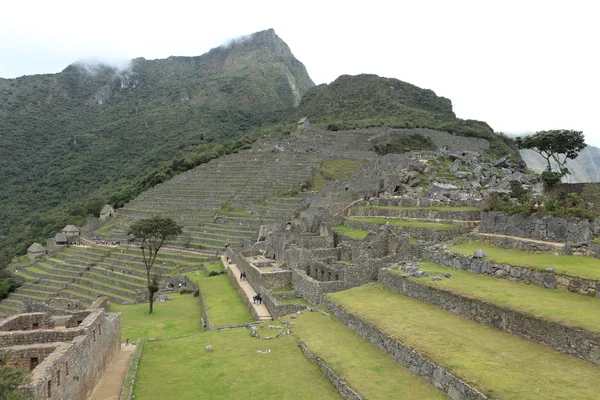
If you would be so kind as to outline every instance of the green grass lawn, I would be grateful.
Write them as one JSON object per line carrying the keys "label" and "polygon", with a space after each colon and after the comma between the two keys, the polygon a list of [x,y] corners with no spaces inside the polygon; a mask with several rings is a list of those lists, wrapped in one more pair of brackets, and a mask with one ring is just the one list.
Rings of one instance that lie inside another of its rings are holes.
{"label": "green grass lawn", "polygon": [[336,226],[332,227],[332,230],[339,233],[344,235],[347,236],[352,239],[363,240],[368,234],[368,232],[364,230],[358,228],[348,227],[350,226],[338,225],[340,226]]}
{"label": "green grass lawn", "polygon": [[209,272],[213,271],[218,272],[224,271],[223,270],[223,265],[220,259],[218,259],[211,261],[207,261],[202,263]]}
{"label": "green grass lawn", "polygon": [[190,279],[198,285],[203,295],[208,316],[209,322],[212,328],[229,325],[244,324],[249,323],[254,321],[253,317],[231,282],[227,274],[223,274],[215,276],[209,277],[202,271],[194,271],[186,274]]}
{"label": "green grass lawn", "polygon": [[468,241],[461,244],[449,246],[450,250],[463,254],[472,255],[476,249],[484,249],[487,253],[487,259],[494,262],[517,266],[527,267],[534,269],[543,270],[547,268],[554,268],[555,273],[589,279],[600,280],[600,259],[592,257],[587,257],[567,255],[539,254],[528,253],[522,250],[510,249],[505,249],[493,246],[481,241]]}
{"label": "green grass lawn", "polygon": [[[181,400],[212,399],[271,399],[292,400],[321,399],[342,399],[338,392],[322,373],[318,367],[305,358],[296,343],[296,339],[290,335],[267,341],[252,338],[248,329],[241,328],[227,331],[210,331],[183,338],[157,341],[146,343],[138,371],[134,393],[135,399],[176,399]],[[210,344],[214,347],[212,352],[206,352],[204,347]],[[271,352],[265,354],[257,351],[267,349]]]}
{"label": "green grass lawn", "polygon": [[199,298],[191,296],[191,294],[181,295],[176,293],[169,296],[173,299],[166,302],[153,303],[153,314],[148,314],[149,307],[148,303],[129,305],[123,305],[111,303],[109,312],[122,312],[122,342],[126,339],[135,340],[139,338],[155,338],[181,335],[199,332],[201,331],[201,318],[202,318]]}
{"label": "green grass lawn", "polygon": [[279,292],[292,291],[294,290],[292,284],[290,283],[286,284],[286,285],[273,289],[273,292]]}
{"label": "green grass lawn", "polygon": [[294,320],[293,334],[303,341],[314,354],[322,359],[345,381],[367,399],[442,399],[447,398],[445,394],[434,387],[418,376],[396,362],[385,353],[369,343],[337,321],[335,318],[327,319],[320,313],[304,312]]}
{"label": "green grass lawn", "polygon": [[600,379],[600,367],[574,358],[514,336],[457,316],[431,306],[395,293],[376,283],[345,291],[326,295],[345,309],[379,328],[455,374],[493,399],[518,399],[522,400],[555,399],[597,399]]}
{"label": "green grass lawn", "polygon": [[445,230],[458,229],[459,227],[458,225],[450,224],[434,223],[415,221],[408,221],[404,220],[387,218],[369,217],[348,217],[344,220],[350,221],[371,223],[375,224],[384,225],[388,223],[394,226],[399,226],[419,228],[425,228],[435,230]]}
{"label": "green grass lawn", "polygon": [[478,211],[481,209],[477,207],[465,206],[460,207],[440,206],[418,207],[388,206],[358,206],[357,209],[375,209],[375,210],[379,209],[400,210],[418,210],[423,209],[421,210],[442,211]]}
{"label": "green grass lawn", "polygon": [[[450,291],[466,297],[478,299],[494,304],[519,311],[569,326],[587,329],[591,331],[600,332],[600,299],[593,298],[561,290],[551,290],[536,286],[475,274],[465,271],[457,270],[426,261],[419,261],[420,269],[432,274],[441,274],[450,273],[453,278],[436,281],[427,278],[423,279],[411,278],[420,283]],[[393,272],[401,275],[402,271],[393,271]]]}

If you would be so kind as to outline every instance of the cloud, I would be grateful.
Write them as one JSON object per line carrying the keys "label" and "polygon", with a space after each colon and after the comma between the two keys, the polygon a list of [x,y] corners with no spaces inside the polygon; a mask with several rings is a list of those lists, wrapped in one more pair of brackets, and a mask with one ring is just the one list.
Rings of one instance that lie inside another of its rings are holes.
{"label": "cloud", "polygon": [[125,72],[130,71],[132,67],[132,63],[131,60],[89,58],[79,60],[72,64],[80,69],[93,76],[99,72],[107,68],[113,69],[115,75],[120,75]]}

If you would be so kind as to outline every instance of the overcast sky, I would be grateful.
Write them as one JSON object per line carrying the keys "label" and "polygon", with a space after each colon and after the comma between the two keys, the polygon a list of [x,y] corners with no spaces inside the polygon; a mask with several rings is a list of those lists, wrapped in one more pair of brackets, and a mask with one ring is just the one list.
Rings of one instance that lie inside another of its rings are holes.
{"label": "overcast sky", "polygon": [[4,2],[0,27],[0,77],[11,78],[23,75],[58,72],[74,61],[91,58],[115,62],[141,57],[148,59],[165,58],[172,55],[192,56],[201,54],[233,38],[271,28],[288,44],[297,58],[303,62],[315,83],[329,83],[342,74],[370,73],[399,79],[433,91],[452,100],[455,112],[459,118],[484,120],[495,130],[508,133],[532,132],[549,129],[582,129],[589,144],[600,146],[600,120],[597,116],[600,91],[600,26],[595,1],[495,1],[360,1],[214,1],[210,2],[171,0],[166,2],[109,0],[99,2],[60,0],[21,0]]}

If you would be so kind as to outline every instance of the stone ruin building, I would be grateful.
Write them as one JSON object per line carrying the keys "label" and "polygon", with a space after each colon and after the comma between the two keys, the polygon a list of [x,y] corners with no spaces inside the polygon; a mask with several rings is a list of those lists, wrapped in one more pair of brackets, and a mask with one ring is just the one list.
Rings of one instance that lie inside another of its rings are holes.
{"label": "stone ruin building", "polygon": [[0,321],[0,365],[10,366],[28,371],[31,375],[31,382],[20,388],[35,400],[43,400],[87,399],[120,348],[121,330],[121,314],[105,312],[109,302],[102,296],[87,309],[81,309],[55,316],[52,312],[34,312],[15,315]]}

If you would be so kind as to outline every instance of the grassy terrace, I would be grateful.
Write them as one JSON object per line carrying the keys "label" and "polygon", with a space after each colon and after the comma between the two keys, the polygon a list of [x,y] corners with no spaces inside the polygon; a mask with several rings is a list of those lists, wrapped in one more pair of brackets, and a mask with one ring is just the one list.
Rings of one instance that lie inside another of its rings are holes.
{"label": "grassy terrace", "polygon": [[198,285],[205,301],[205,305],[211,327],[215,327],[249,323],[254,321],[250,312],[232,284],[227,274],[223,274],[215,276],[209,277],[202,271],[194,271],[186,274],[190,279]]}
{"label": "grassy terrace", "polygon": [[164,302],[154,303],[154,309],[152,314],[148,314],[149,305],[146,303],[131,305],[122,305],[111,303],[109,312],[118,312],[122,313],[122,342],[126,339],[135,340],[139,338],[161,338],[201,332],[201,310],[199,304],[199,299],[190,294],[184,295],[174,294],[170,296],[171,300]]}
{"label": "grassy terrace", "polygon": [[294,320],[293,334],[303,341],[312,352],[323,360],[345,381],[367,399],[442,399],[447,398],[444,393],[438,390],[421,378],[396,362],[385,353],[366,341],[333,318],[327,319],[320,313],[311,313],[305,312]]}
{"label": "grassy terrace", "polygon": [[589,279],[600,280],[600,259],[591,257],[584,257],[568,255],[538,254],[528,253],[522,250],[510,249],[505,249],[493,246],[481,241],[473,240],[456,245],[450,246],[450,250],[467,255],[472,255],[476,249],[482,249],[486,251],[488,260],[499,263],[541,270],[548,268],[554,268],[554,272],[560,274]]}
{"label": "grassy terrace", "polygon": [[600,379],[600,369],[593,365],[514,336],[462,318],[428,305],[397,294],[377,283],[326,296],[351,313],[372,324],[463,379],[493,399],[597,399]]}
{"label": "grassy terrace", "polygon": [[[271,399],[292,400],[319,399],[325,400],[341,398],[334,386],[329,383],[318,367],[306,359],[296,344],[295,338],[290,335],[267,341],[263,341],[251,337],[248,329],[241,328],[225,331],[211,331],[176,339],[147,342],[141,360],[134,390],[135,399],[164,399],[195,400],[200,398],[207,399]],[[207,352],[203,349],[208,345],[213,345],[213,352]],[[269,348],[269,353],[258,352]]]}
{"label": "grassy terrace", "polygon": [[368,235],[368,232],[364,230],[358,228],[348,227],[350,226],[338,225],[340,226],[336,226],[332,227],[332,230],[339,233],[349,237],[352,239],[362,240],[363,239]]}
{"label": "grassy terrace", "polygon": [[478,211],[481,210],[477,207],[470,207],[466,206],[460,207],[440,206],[420,207],[414,207],[392,206],[358,206],[357,209],[372,209],[376,210],[378,209],[401,210],[420,210],[443,211]]}
{"label": "grassy terrace", "polygon": [[382,225],[388,224],[395,226],[411,227],[416,228],[425,228],[435,230],[447,230],[458,229],[459,227],[458,225],[450,224],[434,223],[414,221],[409,221],[398,219],[387,218],[369,217],[348,217],[344,220],[358,222],[363,222]]}
{"label": "grassy terrace", "polygon": [[[549,290],[541,287],[475,274],[465,271],[456,270],[427,261],[419,262],[420,269],[432,274],[439,274],[450,273],[453,278],[434,281],[427,279],[410,278],[420,283],[449,291],[470,298],[478,299],[485,302],[516,310],[568,326],[582,328],[600,333],[600,299],[592,298],[561,290]],[[401,270],[392,272],[402,274]]]}

